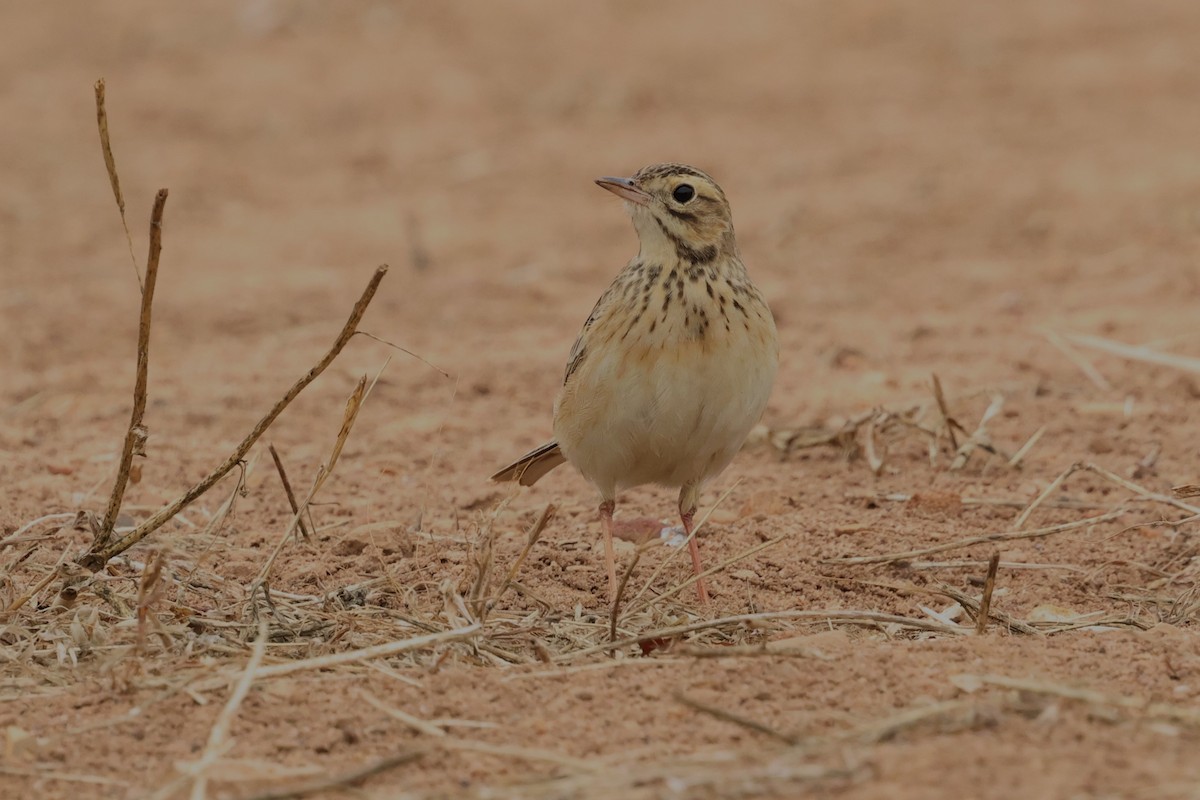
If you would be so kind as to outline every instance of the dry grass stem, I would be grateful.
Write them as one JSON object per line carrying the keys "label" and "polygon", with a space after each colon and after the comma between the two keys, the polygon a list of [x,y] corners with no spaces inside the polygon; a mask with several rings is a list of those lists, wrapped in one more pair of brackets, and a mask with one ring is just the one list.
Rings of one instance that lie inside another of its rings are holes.
{"label": "dry grass stem", "polygon": [[1171,506],[1187,512],[1193,515],[1200,514],[1200,507],[1186,503],[1176,497],[1153,492],[1108,470],[1093,463],[1085,463],[1081,468],[1096,474],[1117,485],[1131,492],[1154,502]]}
{"label": "dry grass stem", "polygon": [[739,562],[788,538],[787,533],[780,536],[758,544],[736,554],[712,567],[705,570],[698,575],[693,575],[659,595],[648,600],[627,612],[627,616],[642,612],[678,594],[704,578],[723,571],[727,569],[732,565]]}
{"label": "dry grass stem", "polygon": [[9,617],[21,608],[31,599],[36,596],[52,582],[56,578],[60,576],[60,570],[56,568],[52,570],[47,574],[32,588],[9,604],[2,612],[6,617]]}
{"label": "dry grass stem", "polygon": [[361,691],[359,696],[370,705],[418,732],[428,736],[443,737],[447,735],[446,731],[436,725],[409,714],[401,710],[387,705],[373,695],[365,691]]}
{"label": "dry grass stem", "polygon": [[789,745],[796,745],[800,740],[792,735],[784,733],[759,722],[727,710],[698,701],[679,692],[675,692],[672,697],[679,703],[698,712],[711,716],[721,721],[731,723],[745,729],[759,733],[775,739]]}
{"label": "dry grass stem", "polygon": [[1130,360],[1164,366],[1200,375],[1200,358],[1190,357],[1166,353],[1143,346],[1130,345],[1096,336],[1081,334],[1067,334],[1066,338],[1075,343]]}
{"label": "dry grass stem", "polygon": [[381,265],[375,271],[335,341],[322,359],[300,378],[252,429],[234,451],[218,466],[183,495],[141,523],[131,532],[104,547],[94,548],[78,560],[80,564],[94,571],[100,569],[108,560],[137,543],[156,530],[206,492],[240,462],[265,431],[292,401],[328,367],[351,339],[388,269],[387,265]]}
{"label": "dry grass stem", "polygon": [[14,544],[24,541],[23,537],[38,526],[48,522],[64,522],[75,520],[78,516],[78,512],[68,512],[64,513],[48,514],[37,518],[21,526],[17,530],[0,540],[0,551]]}
{"label": "dry grass stem", "polygon": [[924,722],[957,714],[975,707],[972,702],[960,700],[940,702],[905,710],[881,720],[870,723],[841,735],[835,738],[842,740],[854,740],[867,744],[871,744],[889,740],[904,731]]}
{"label": "dry grass stem", "polygon": [[419,361],[448,379],[452,377],[449,373],[433,364],[420,355],[392,342],[365,331],[358,331],[356,335],[360,335],[378,342],[401,352]]}
{"label": "dry grass stem", "polygon": [[991,401],[981,417],[976,429],[957,449],[949,467],[950,471],[957,471],[964,468],[977,448],[994,455],[1001,455],[1000,451],[992,444],[987,428],[990,422],[1002,409],[1005,401],[1002,395],[997,394],[992,397]]}
{"label": "dry grass stem", "polygon": [[[262,680],[309,670],[319,670],[386,657],[431,646],[459,641],[471,637],[480,630],[480,625],[472,624],[464,627],[403,640],[395,641],[360,649],[282,663],[259,668],[256,673],[256,678]],[[221,687],[227,683],[228,677],[218,677],[199,681],[191,687],[197,691],[205,691]]]}
{"label": "dry grass stem", "polygon": [[359,380],[346,401],[342,423],[328,459],[318,470],[312,486],[304,500],[298,507],[269,557],[252,583],[250,591],[251,597],[255,597],[258,589],[265,588],[270,572],[288,540],[297,529],[304,515],[308,510],[315,496],[324,485],[336,466],[342,450],[357,417],[367,391],[366,377],[364,374]]}
{"label": "dry grass stem", "polygon": [[739,615],[700,621],[688,624],[644,631],[639,635],[612,642],[607,642],[560,654],[554,658],[555,663],[563,663],[598,653],[626,647],[648,640],[667,639],[709,629],[746,623],[757,623],[776,620],[807,620],[831,624],[854,623],[873,623],[890,624],[937,633],[963,635],[968,629],[927,620],[869,611],[847,609],[843,610],[812,610],[767,612]]}
{"label": "dry grass stem", "polygon": [[1124,513],[1124,509],[1117,509],[1103,514],[1072,522],[1025,531],[1012,531],[965,538],[943,544],[930,547],[875,556],[863,556],[829,559],[823,562],[833,564],[877,564],[903,561],[980,544],[1041,537],[1067,532],[1100,524],[1115,519]]}
{"label": "dry grass stem", "polygon": [[691,658],[708,659],[735,658],[769,656],[811,658],[816,660],[825,661],[834,660],[829,656],[825,655],[818,650],[794,645],[790,640],[772,640],[753,645],[731,645],[709,646],[683,645],[672,650],[675,654]]}
{"label": "dry grass stem", "polygon": [[[162,220],[168,192],[166,188],[158,190],[153,207],[150,222],[149,250],[145,281],[141,297],[133,407],[109,501],[93,546],[93,550],[106,547],[111,537],[129,479],[134,455],[145,455],[144,447],[148,432],[142,424],[147,401],[149,350],[152,316],[152,307],[161,252]],[[102,88],[98,93],[98,100],[102,99]]]}
{"label": "dry grass stem", "polygon": [[962,428],[950,414],[941,382],[937,374],[931,374],[933,392],[941,417],[942,424],[940,432],[945,434],[949,439],[952,450],[957,451],[959,447],[954,431],[955,427]]}
{"label": "dry grass stem", "polygon": [[[961,569],[970,569],[987,568],[990,562],[978,560],[963,560],[959,561],[912,561],[907,564],[907,569],[918,570]],[[1008,570],[1060,570],[1085,574],[1090,572],[1079,565],[1064,564],[1000,561],[999,567]]]}
{"label": "dry grass stem", "polygon": [[1063,485],[1066,479],[1083,467],[1077,462],[1070,466],[1060,474],[1018,515],[1013,524],[1014,530],[1020,530],[1035,510]]}
{"label": "dry grass stem", "polygon": [[1080,370],[1097,388],[1106,393],[1113,391],[1113,387],[1091,362],[1057,332],[1050,330],[1043,330],[1042,332],[1046,339]]}
{"label": "dry grass stem", "polygon": [[229,730],[240,706],[248,694],[265,654],[268,635],[268,628],[265,620],[260,620],[258,631],[248,662],[225,705],[222,709],[212,727],[204,750],[199,760],[187,768],[194,777],[191,800],[205,800],[207,793],[208,772],[217,761],[228,749]]}
{"label": "dry grass stem", "polygon": [[22,768],[0,764],[0,775],[8,775],[16,777],[32,778],[41,781],[58,781],[68,783],[80,783],[99,786],[108,786],[124,788],[129,788],[129,782],[93,775],[63,772],[61,769],[55,768],[38,769],[34,768]]}
{"label": "dry grass stem", "polygon": [[[986,615],[982,613],[981,602],[954,587],[940,583],[934,591],[952,599],[976,619],[976,632],[978,632],[981,618],[985,619],[989,618],[994,619],[1011,630],[1028,635],[1041,635],[1043,631],[1029,624],[997,610],[989,608]],[[1052,632],[1061,632],[1057,630]]]}
{"label": "dry grass stem", "polygon": [[391,707],[374,697],[363,692],[364,699],[376,709],[419,732],[432,737],[433,741],[429,743],[430,749],[479,753],[536,762],[552,763],[574,772],[590,773],[598,770],[600,765],[574,758],[549,750],[477,741],[450,736],[442,729],[431,723]]}
{"label": "dry grass stem", "polygon": [[145,289],[134,251],[132,238],[125,215],[125,203],[121,189],[110,138],[106,106],[106,91],[105,82],[102,78],[97,80],[94,86],[97,121],[103,157],[113,193],[118,208],[130,255],[132,264],[139,287],[140,292],[144,293]]}
{"label": "dry grass stem", "polygon": [[1018,468],[1024,459],[1044,434],[1047,427],[1043,425],[1029,437],[1026,441],[1013,455],[1009,460],[1008,465],[1014,468]]}
{"label": "dry grass stem", "polygon": [[244,800],[294,800],[315,795],[321,795],[350,786],[372,776],[396,767],[416,761],[424,754],[420,751],[411,751],[394,756],[390,756],[371,762],[364,766],[349,770],[332,776],[311,781],[291,787],[272,789],[249,796]]}
{"label": "dry grass stem", "polygon": [[553,518],[557,508],[552,504],[548,504],[535,520],[526,537],[526,541],[521,552],[511,566],[495,596],[487,602],[485,608],[488,612],[493,608],[513,584],[516,577],[533,547],[539,540],[547,525]]}
{"label": "dry grass stem", "polygon": [[873,475],[877,476],[881,474],[884,464],[883,459],[877,454],[876,440],[876,416],[872,416],[866,423],[864,436],[865,444],[864,454],[870,469]]}
{"label": "dry grass stem", "polygon": [[1094,690],[1069,686],[1057,683],[995,675],[957,675],[958,680],[1037,694],[1045,694],[1101,706],[1107,706],[1140,712],[1149,716],[1193,726],[1200,726],[1200,710],[1128,696],[1107,694]]}
{"label": "dry grass stem", "polygon": [[635,551],[634,556],[627,565],[620,580],[610,613],[609,638],[610,642],[616,641],[619,618],[620,605],[629,580],[643,553],[650,547],[661,545],[661,540],[650,540],[639,545]]}
{"label": "dry grass stem", "polygon": [[301,536],[306,539],[309,537],[309,528],[300,512],[300,508],[297,503],[295,495],[280,457],[273,443],[268,443],[268,449],[280,477],[292,514],[300,516],[297,523]]}
{"label": "dry grass stem", "polygon": [[992,556],[989,562],[982,596],[976,621],[976,634],[981,636],[986,633],[998,568],[1000,563],[1000,554],[997,550]]}

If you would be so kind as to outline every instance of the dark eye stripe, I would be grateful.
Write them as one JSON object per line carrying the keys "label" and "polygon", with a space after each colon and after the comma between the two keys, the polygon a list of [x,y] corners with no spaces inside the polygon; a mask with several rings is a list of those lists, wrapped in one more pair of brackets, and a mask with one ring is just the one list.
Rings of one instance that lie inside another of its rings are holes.
{"label": "dark eye stripe", "polygon": [[677,219],[689,222],[694,222],[698,219],[698,215],[694,211],[688,210],[677,209],[670,206],[665,206],[667,212]]}

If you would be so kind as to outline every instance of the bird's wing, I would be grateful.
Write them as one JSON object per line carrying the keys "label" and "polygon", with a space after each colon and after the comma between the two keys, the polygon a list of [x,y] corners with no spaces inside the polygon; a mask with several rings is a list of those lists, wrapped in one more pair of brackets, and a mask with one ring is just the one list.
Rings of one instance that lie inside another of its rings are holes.
{"label": "bird's wing", "polygon": [[564,375],[563,384],[566,385],[582,363],[587,354],[587,345],[588,333],[594,324],[605,312],[618,287],[618,283],[614,282],[600,297],[582,327],[571,349]]}

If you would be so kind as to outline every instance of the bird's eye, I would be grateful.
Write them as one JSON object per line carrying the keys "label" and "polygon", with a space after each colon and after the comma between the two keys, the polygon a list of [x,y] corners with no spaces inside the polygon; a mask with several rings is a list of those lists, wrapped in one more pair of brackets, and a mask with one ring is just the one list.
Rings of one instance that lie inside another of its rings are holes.
{"label": "bird's eye", "polygon": [[689,202],[695,195],[695,189],[689,184],[684,183],[677,186],[673,191],[672,195],[675,201],[681,204]]}

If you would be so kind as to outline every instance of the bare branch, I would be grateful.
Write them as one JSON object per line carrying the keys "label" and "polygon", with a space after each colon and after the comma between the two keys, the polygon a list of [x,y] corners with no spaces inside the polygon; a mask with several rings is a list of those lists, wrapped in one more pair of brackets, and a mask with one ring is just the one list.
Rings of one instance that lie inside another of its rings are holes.
{"label": "bare branch", "polygon": [[237,465],[265,431],[292,401],[328,367],[353,336],[388,269],[386,264],[377,268],[335,341],[325,356],[294,384],[254,427],[233,452],[222,463],[179,498],[154,514],[125,536],[107,545],[95,546],[80,558],[78,563],[94,571],[99,570],[109,560],[148,536],[202,495]]}
{"label": "bare branch", "polygon": [[[156,195],[150,222],[150,240],[145,283],[142,292],[137,349],[137,360],[133,408],[109,502],[93,547],[97,549],[107,546],[112,534],[128,482],[134,454],[143,454],[147,432],[142,423],[146,406],[152,306],[161,251],[162,220],[168,189],[162,188]],[[103,91],[100,83],[98,90],[98,101],[102,100]]]}

